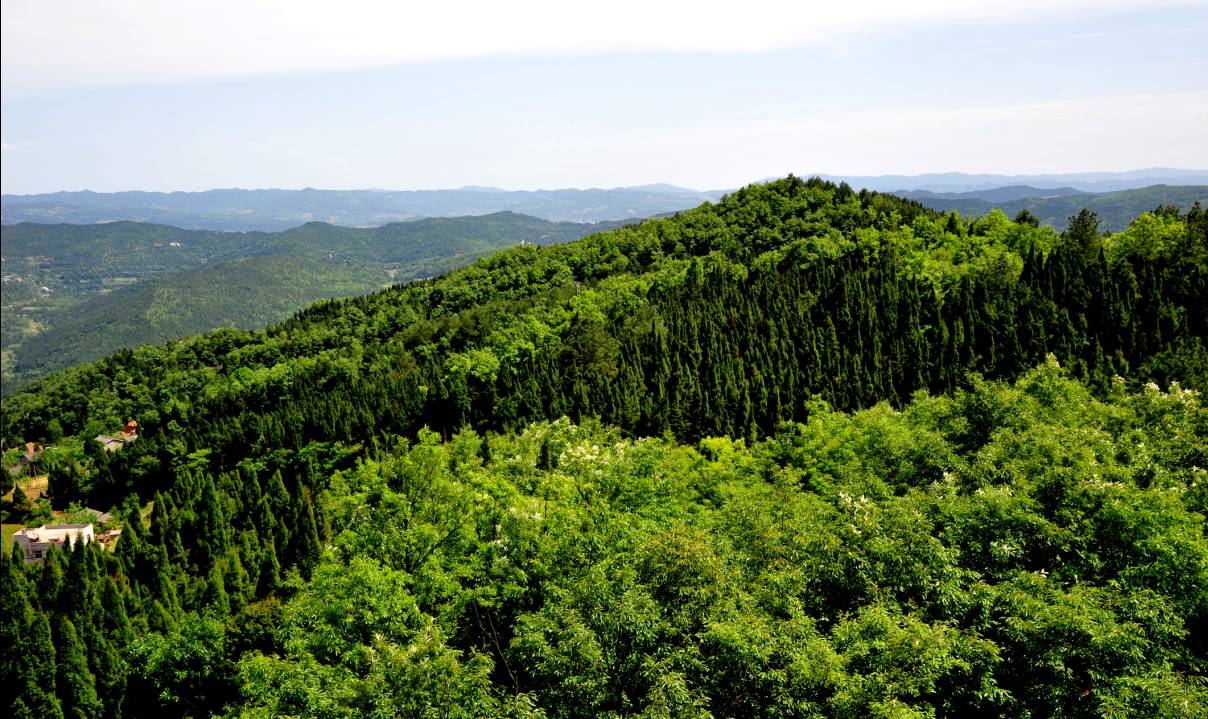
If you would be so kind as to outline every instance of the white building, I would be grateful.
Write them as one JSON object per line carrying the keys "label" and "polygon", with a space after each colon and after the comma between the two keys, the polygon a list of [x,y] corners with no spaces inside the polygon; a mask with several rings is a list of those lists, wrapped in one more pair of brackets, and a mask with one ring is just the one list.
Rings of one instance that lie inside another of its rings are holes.
{"label": "white building", "polygon": [[55,549],[69,548],[81,540],[85,545],[94,540],[93,524],[69,524],[67,525],[43,525],[37,528],[25,528],[18,531],[13,535],[14,541],[22,547],[26,563],[39,563],[45,560],[48,550]]}

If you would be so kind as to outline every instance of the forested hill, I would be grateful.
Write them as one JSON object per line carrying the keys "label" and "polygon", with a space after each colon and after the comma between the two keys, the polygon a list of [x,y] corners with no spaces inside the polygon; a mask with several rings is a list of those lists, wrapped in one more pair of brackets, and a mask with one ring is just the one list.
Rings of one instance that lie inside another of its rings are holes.
{"label": "forested hill", "polygon": [[123,348],[175,339],[222,326],[255,329],[283,320],[315,300],[369,292],[389,284],[438,275],[496,250],[524,243],[549,244],[574,240],[590,232],[616,228],[624,223],[554,223],[509,212],[483,216],[427,219],[363,229],[311,223],[279,233],[208,232],[128,222],[93,225],[14,225],[0,229],[4,257],[3,382],[5,393],[50,371],[97,359]]}
{"label": "forested hill", "polygon": [[943,390],[973,371],[1007,377],[1053,354],[1099,388],[1115,375],[1203,385],[1204,314],[1194,310],[1204,295],[1204,211],[1197,207],[1186,216],[1170,210],[1142,216],[1123,234],[1103,236],[1092,213],[1081,213],[1063,235],[995,213],[971,223],[894,197],[794,178],[739,190],[715,205],[553,247],[523,246],[497,254],[447,276],[346,300],[322,303],[265,332],[221,331],[160,348],[143,348],[53,376],[4,403],[4,436],[38,436],[53,417],[71,434],[92,422],[111,423],[124,416],[144,416],[151,425],[183,407],[211,418],[247,414],[247,421],[212,422],[233,446],[299,441],[320,428],[336,437],[363,437],[378,431],[412,433],[424,424],[449,432],[463,425],[503,428],[541,417],[596,416],[636,432],[693,438],[712,433],[751,437],[799,414],[813,393],[844,409],[907,400],[916,389]]}
{"label": "forested hill", "polygon": [[373,228],[347,228],[313,221],[278,233],[188,230],[164,225],[124,222],[89,225],[24,223],[0,228],[7,274],[33,273],[23,284],[49,281],[53,290],[61,283],[83,285],[86,290],[96,291],[113,284],[112,277],[130,277],[138,280],[227,260],[259,255],[292,255],[390,263],[395,265],[415,263],[437,256],[473,256],[521,243],[548,244],[573,240],[588,232],[619,227],[623,222],[588,224],[566,222],[554,223],[510,212],[482,216],[427,219],[395,223]]}
{"label": "forested hill", "polygon": [[[89,294],[66,306],[61,297],[55,297],[55,306],[25,311],[31,315],[40,310],[38,332],[22,337],[17,333],[6,345],[5,394],[54,370],[101,358],[121,349],[165,342],[221,327],[256,329],[284,319],[317,300],[378,290],[391,280],[380,265],[292,255],[259,255],[226,261],[156,277],[104,293]],[[463,257],[449,257],[450,264]]]}
{"label": "forested hill", "polygon": [[[53,715],[82,705],[82,716],[367,716],[441,707],[451,716],[1198,716],[1208,704],[1200,678],[1208,667],[1208,551],[1204,521],[1208,417],[1192,389],[1208,388],[1208,214],[1160,207],[1110,236],[1084,211],[1062,233],[996,212],[972,222],[897,198],[793,177],[737,191],[715,204],[557,246],[512,248],[439,278],[316,305],[261,333],[223,330],[154,348],[146,346],[47,377],[2,403],[5,443],[44,439],[53,502],[120,507],[125,526],[115,552],[81,551],[39,569],[4,563],[0,628],[12,650],[2,664],[15,715]],[[141,437],[112,455],[90,439],[135,418]]]}

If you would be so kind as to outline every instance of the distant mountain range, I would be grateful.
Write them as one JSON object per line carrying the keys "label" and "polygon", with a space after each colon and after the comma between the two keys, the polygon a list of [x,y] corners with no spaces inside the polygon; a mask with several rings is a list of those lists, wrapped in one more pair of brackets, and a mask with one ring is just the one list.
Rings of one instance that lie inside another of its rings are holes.
{"label": "distant mountain range", "polygon": [[[480,215],[508,210],[551,221],[594,222],[672,213],[719,199],[727,190],[696,191],[663,183],[633,187],[520,191],[474,186],[451,189],[408,191],[378,190],[342,190],[218,189],[201,192],[61,192],[31,195],[4,194],[0,200],[0,219],[5,225],[23,222],[89,224],[122,221],[149,222],[190,229],[262,231],[278,231],[315,221],[350,227],[374,227],[415,218]],[[824,179],[847,182],[854,187],[895,193],[926,192],[946,195],[941,199],[979,199],[999,203],[1028,198],[1110,192],[1160,185],[1208,185],[1208,170],[1151,168],[1126,172],[1035,175],[1002,175],[946,173],[909,176],[901,175],[863,176],[821,175]],[[947,197],[948,193],[984,193],[991,193],[967,198]]]}
{"label": "distant mountain range", "polygon": [[508,211],[552,221],[595,222],[658,215],[687,209],[720,197],[722,192],[704,193],[663,184],[629,188],[514,191],[477,187],[443,190],[403,191],[373,190],[263,190],[221,189],[202,192],[62,192],[38,195],[2,195],[0,211],[4,225],[24,222],[90,224],[119,221],[152,222],[190,229],[278,231],[315,221],[350,227],[372,227],[418,218],[480,215]]}
{"label": "distant mountain range", "polygon": [[3,256],[2,370],[4,394],[51,370],[102,357],[121,348],[164,341],[220,327],[258,328],[288,318],[292,313],[319,299],[364,293],[392,283],[438,275],[500,249],[521,244],[546,245],[572,241],[594,232],[617,228],[625,223],[556,223],[504,211],[479,217],[429,218],[365,229],[311,223],[278,233],[191,230],[155,224],[118,222],[95,225],[47,225],[31,223],[4,226],[0,233]]}
{"label": "distant mountain range", "polygon": [[921,190],[900,192],[896,194],[941,211],[955,211],[964,216],[982,216],[994,209],[1000,209],[1012,217],[1025,208],[1043,223],[1060,230],[1065,228],[1069,217],[1086,208],[1097,213],[1102,228],[1113,232],[1122,230],[1141,213],[1152,210],[1161,205],[1175,205],[1186,212],[1196,201],[1208,207],[1208,184],[1187,186],[1159,185],[1137,189],[1103,193],[1082,193],[1066,188],[1047,189],[1024,186],[1012,186],[980,191],[952,193],[938,193]]}
{"label": "distant mountain range", "polygon": [[1155,167],[1121,172],[1103,172],[1056,174],[1016,175],[949,173],[933,173],[917,175],[896,175],[866,176],[821,174],[820,177],[836,182],[844,181],[856,188],[896,193],[919,190],[937,193],[960,193],[1023,186],[1045,190],[1062,190],[1070,193],[1099,193],[1141,188],[1156,185],[1208,185],[1208,170],[1196,170]]}

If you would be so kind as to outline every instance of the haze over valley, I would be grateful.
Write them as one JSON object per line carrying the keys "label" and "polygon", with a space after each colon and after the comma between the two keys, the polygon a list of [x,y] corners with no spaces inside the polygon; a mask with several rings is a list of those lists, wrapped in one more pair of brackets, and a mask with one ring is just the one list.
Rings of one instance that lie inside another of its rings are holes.
{"label": "haze over valley", "polygon": [[[477,215],[508,211],[554,221],[594,222],[647,217],[684,210],[721,198],[725,190],[699,191],[663,184],[607,189],[574,189],[518,191],[479,187],[444,190],[393,191],[387,190],[213,190],[202,192],[132,192],[100,193],[87,191],[3,196],[2,217],[4,225],[22,222],[87,224],[120,221],[152,222],[192,229],[277,231],[315,220],[350,227],[374,226],[421,217]],[[1105,199],[1110,204],[1114,193],[1156,186],[1194,187],[1198,189],[1151,190],[1149,201],[1187,204],[1186,199],[1205,199],[1208,171],[1153,168],[1128,172],[1022,176],[971,175],[948,173],[913,176],[852,177],[811,173],[834,182],[847,182],[856,188],[898,193],[937,208],[983,214],[1003,200],[1032,208],[1041,200],[1060,199],[1044,212],[1046,224],[1060,225],[1067,217],[1050,214]],[[1150,207],[1141,205],[1139,197],[1125,194],[1122,211],[1111,219],[1111,229],[1122,229],[1131,217]],[[950,207],[943,205],[948,201],[960,201]]]}

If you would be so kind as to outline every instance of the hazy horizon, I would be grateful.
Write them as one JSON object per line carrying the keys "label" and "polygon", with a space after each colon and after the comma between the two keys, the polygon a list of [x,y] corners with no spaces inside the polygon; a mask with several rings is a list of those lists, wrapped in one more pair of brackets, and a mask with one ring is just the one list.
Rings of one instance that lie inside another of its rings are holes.
{"label": "hazy horizon", "polygon": [[657,182],[712,191],[785,174],[902,175],[951,172],[1033,175],[1147,167],[1208,167],[1207,126],[1208,8],[1200,1],[957,2],[814,4],[755,1],[739,13],[723,4],[626,2],[573,8],[537,1],[507,5],[464,2],[423,9],[354,1],[334,14],[323,3],[290,3],[287,13],[275,2],[146,5],[128,0],[97,5],[77,0],[52,5],[18,1],[3,4],[2,192],[25,195],[66,190],[199,191],[212,188],[430,189],[473,185],[517,189],[638,186]]}
{"label": "hazy horizon", "polygon": [[59,189],[42,192],[3,192],[4,196],[23,197],[44,195],[89,193],[100,194],[145,193],[150,194],[196,194],[230,191],[259,192],[367,192],[400,193],[475,191],[509,193],[515,192],[614,191],[656,188],[703,194],[732,191],[748,185],[772,180],[791,174],[802,177],[844,178],[887,181],[896,178],[920,181],[933,178],[960,177],[971,181],[982,180],[996,187],[1002,186],[999,182],[1047,179],[1050,183],[1066,179],[1080,185],[1076,178],[1082,178],[1084,182],[1119,178],[1172,180],[1189,177],[1195,181],[1181,184],[1200,184],[1208,180],[1208,169],[1167,167],[1147,167],[1114,171],[1083,171],[1056,173],[1026,173],[1005,175],[1000,173],[933,172],[912,174],[889,173],[877,175],[859,175],[830,172],[786,172],[779,176],[753,179],[723,187],[694,187],[665,182],[655,182],[610,186],[506,187],[469,184],[456,187],[327,187],[316,185],[260,187],[242,186],[212,187],[200,189],[153,189],[138,187],[110,190],[97,190],[89,187]]}

